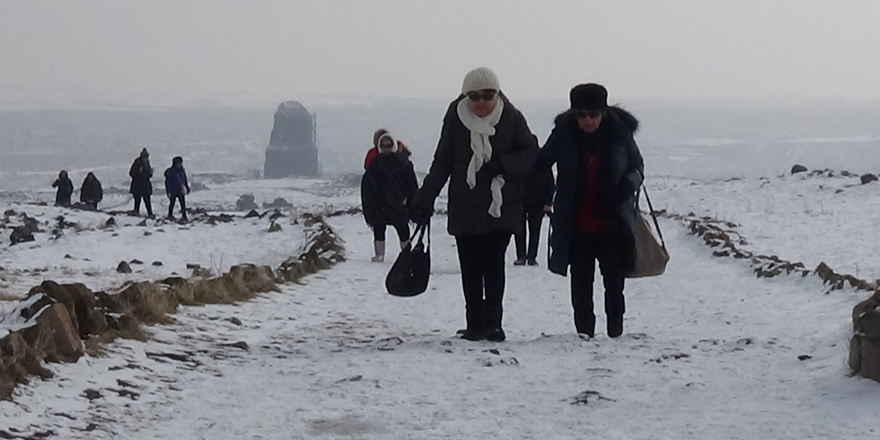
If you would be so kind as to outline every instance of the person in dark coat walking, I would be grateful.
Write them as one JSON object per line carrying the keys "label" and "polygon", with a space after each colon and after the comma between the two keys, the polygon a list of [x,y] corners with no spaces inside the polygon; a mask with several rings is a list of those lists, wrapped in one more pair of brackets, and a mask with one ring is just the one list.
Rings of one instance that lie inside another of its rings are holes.
{"label": "person in dark coat walking", "polygon": [[70,206],[72,193],[74,192],[74,186],[66,171],[62,170],[52,185],[53,188],[57,188],[56,195],[55,206]]}
{"label": "person in dark coat walking", "polygon": [[[550,169],[545,169],[530,176],[525,182],[524,215],[522,221],[527,228],[520,233],[515,234],[515,239],[517,258],[513,265],[521,266],[527,264],[531,266],[537,266],[537,256],[540,238],[540,234],[543,217],[551,211],[555,185],[554,177]],[[526,247],[526,230],[528,234],[528,247]]]}
{"label": "person in dark coat walking", "polygon": [[512,234],[522,230],[523,180],[529,176],[538,152],[537,140],[530,130],[525,118],[501,92],[497,76],[489,68],[478,68],[469,72],[463,81],[462,94],[450,104],[444,118],[440,138],[430,170],[416,196],[410,218],[417,224],[427,223],[433,211],[434,200],[448,180],[448,231],[456,239],[465,299],[467,328],[462,335],[462,339],[501,341],[505,339],[502,323],[502,304],[505,287],[505,254]]}
{"label": "person in dark coat walking", "polygon": [[536,170],[548,169],[555,163],[557,167],[557,192],[554,202],[549,270],[564,277],[571,268],[571,295],[576,331],[591,337],[595,336],[595,319],[593,303],[593,285],[596,259],[603,277],[608,336],[615,337],[622,335],[625,306],[623,293],[625,274],[633,269],[635,240],[633,234],[636,212],[634,196],[643,181],[644,171],[643,159],[634,138],[639,123],[635,117],[621,108],[607,105],[607,91],[603,86],[591,83],[575,86],[570,93],[571,108],[555,118],[555,127],[539,155]]}
{"label": "person in dark coat walking", "polygon": [[139,157],[132,163],[129,174],[132,179],[130,191],[134,198],[134,214],[139,216],[141,203],[143,201],[149,218],[154,218],[151,202],[151,196],[153,191],[151,179],[154,171],[150,164],[148,151],[145,147],[141,152]]}
{"label": "person in dark coat walking", "polygon": [[168,219],[174,220],[173,213],[176,200],[180,202],[181,221],[187,221],[185,197],[190,191],[185,169],[183,167],[183,158],[179,156],[172,158],[172,166],[165,170],[164,174],[165,178],[165,190],[170,202],[169,204]]}
{"label": "person in dark coat walking", "polygon": [[81,202],[90,206],[95,209],[97,209],[98,204],[103,200],[103,191],[101,183],[92,172],[89,172],[83,182],[81,187],[80,196],[80,200]]}
{"label": "person in dark coat walking", "polygon": [[361,186],[362,205],[365,220],[374,232],[374,253],[373,262],[384,262],[386,238],[386,226],[391,225],[396,229],[402,250],[409,240],[408,209],[417,190],[418,185],[413,166],[409,159],[409,153],[398,150],[398,142],[387,132],[380,135],[376,143],[378,153],[371,161],[362,179]]}

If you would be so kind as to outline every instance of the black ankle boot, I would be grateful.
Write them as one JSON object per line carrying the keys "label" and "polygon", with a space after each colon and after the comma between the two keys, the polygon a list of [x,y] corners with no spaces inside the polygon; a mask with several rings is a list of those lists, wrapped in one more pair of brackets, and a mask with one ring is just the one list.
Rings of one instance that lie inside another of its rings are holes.
{"label": "black ankle boot", "polygon": [[486,339],[486,335],[482,331],[472,330],[466,330],[461,334],[460,339],[472,341],[478,341]]}
{"label": "black ankle boot", "polygon": [[607,324],[607,329],[609,337],[614,338],[621,336],[623,332],[623,316],[619,317],[614,317],[616,318],[609,317]]}
{"label": "black ankle boot", "polygon": [[505,340],[506,336],[503,330],[499,326],[489,331],[486,335],[486,339],[490,341],[497,342],[501,342]]}

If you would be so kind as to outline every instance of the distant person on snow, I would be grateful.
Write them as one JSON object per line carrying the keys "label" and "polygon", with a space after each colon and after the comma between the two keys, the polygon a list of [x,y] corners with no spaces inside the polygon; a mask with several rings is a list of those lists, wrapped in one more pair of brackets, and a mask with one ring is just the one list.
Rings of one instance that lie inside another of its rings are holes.
{"label": "distant person on snow", "polygon": [[406,246],[409,239],[408,213],[407,209],[418,189],[418,185],[413,166],[409,159],[409,154],[398,149],[399,143],[387,132],[380,135],[376,143],[377,155],[370,163],[362,179],[361,186],[362,206],[366,222],[374,231],[374,253],[373,262],[383,262],[385,254],[386,226],[390,225],[395,228],[402,248]]}
{"label": "distant person on snow", "polygon": [[134,206],[133,215],[139,215],[141,202],[143,201],[149,218],[154,218],[151,202],[151,196],[153,191],[151,179],[153,175],[154,170],[151,166],[149,159],[149,154],[146,148],[144,148],[137,159],[132,164],[129,174],[132,179],[130,191],[134,198]]}
{"label": "distant person on snow", "polygon": [[181,220],[187,221],[187,215],[186,210],[185,197],[190,191],[185,170],[183,167],[183,158],[179,156],[173,158],[172,162],[172,166],[167,169],[164,173],[165,179],[165,186],[166,194],[170,201],[168,214],[168,218],[174,220],[173,213],[175,202],[179,200],[180,204]]}
{"label": "distant person on snow", "polygon": [[[551,169],[546,169],[539,172],[533,173],[525,182],[524,208],[522,222],[524,226],[523,230],[515,235],[516,253],[517,257],[513,265],[522,266],[526,264],[530,266],[537,266],[537,256],[543,217],[550,212],[555,191],[555,182]],[[525,245],[528,237],[528,246]]]}
{"label": "distant person on snow", "polygon": [[497,75],[489,68],[478,68],[469,72],[464,79],[461,94],[448,106],[431,168],[416,196],[411,213],[412,220],[417,224],[427,224],[433,212],[434,201],[448,181],[448,231],[456,240],[465,300],[467,327],[461,337],[468,340],[503,341],[506,337],[502,327],[502,303],[505,287],[505,255],[511,236],[522,228],[523,182],[531,173],[538,151],[537,140],[528,127],[526,120],[501,91]]}
{"label": "distant person on snow", "polygon": [[103,200],[103,191],[101,183],[92,172],[89,172],[83,182],[81,187],[80,196],[80,200],[81,202],[90,206],[95,209],[97,209],[98,204]]}
{"label": "distant person on snow", "polygon": [[577,85],[570,92],[570,109],[557,116],[554,129],[540,152],[536,170],[549,170],[554,163],[557,167],[557,193],[554,201],[549,269],[554,273],[565,276],[571,270],[571,297],[577,333],[595,336],[595,321],[593,295],[595,264],[597,260],[603,278],[608,335],[613,338],[622,335],[625,308],[623,291],[625,274],[633,269],[635,241],[633,231],[636,213],[634,196],[643,181],[644,171],[643,159],[633,136],[639,124],[635,117],[621,108],[607,105],[608,92],[603,86],[593,83]]}
{"label": "distant person on snow", "polygon": [[62,206],[66,207],[71,205],[71,196],[74,191],[74,187],[72,182],[68,175],[67,171],[63,170],[59,173],[57,180],[52,185],[53,188],[57,188],[56,195],[55,206]]}
{"label": "distant person on snow", "polygon": [[[366,171],[374,158],[380,154],[378,143],[380,138],[384,135],[389,133],[388,130],[380,128],[373,133],[373,146],[366,152],[364,163],[364,168]],[[408,157],[410,157],[411,153],[407,146],[401,141],[397,140],[396,143],[398,152],[403,153]]]}

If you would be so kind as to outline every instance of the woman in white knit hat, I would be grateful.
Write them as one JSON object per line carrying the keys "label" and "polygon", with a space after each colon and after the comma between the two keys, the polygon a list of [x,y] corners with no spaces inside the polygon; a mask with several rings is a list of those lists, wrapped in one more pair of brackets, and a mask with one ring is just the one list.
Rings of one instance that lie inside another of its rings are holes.
{"label": "woman in white knit hat", "polygon": [[505,254],[511,235],[522,229],[523,181],[529,176],[538,153],[537,140],[530,130],[522,113],[515,108],[501,91],[497,75],[489,68],[476,68],[464,77],[461,95],[451,103],[445,116],[440,138],[429,173],[416,196],[411,212],[411,219],[418,224],[427,223],[433,211],[434,200],[448,180],[448,232],[456,238],[466,306],[466,327],[462,339],[503,341],[505,336],[502,326],[502,302],[505,285]]}

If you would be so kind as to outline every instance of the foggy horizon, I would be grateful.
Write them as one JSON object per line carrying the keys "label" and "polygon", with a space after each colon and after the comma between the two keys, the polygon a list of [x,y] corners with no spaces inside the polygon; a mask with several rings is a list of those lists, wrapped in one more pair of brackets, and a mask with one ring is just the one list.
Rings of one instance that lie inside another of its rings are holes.
{"label": "foggy horizon", "polygon": [[845,102],[880,102],[880,83],[873,78],[880,69],[880,57],[872,56],[880,31],[874,24],[880,16],[880,3],[865,1],[824,2],[690,1],[605,3],[564,0],[540,2],[511,1],[441,2],[391,0],[367,2],[324,1],[268,2],[205,1],[124,3],[101,0],[71,3],[58,1],[21,2],[0,1],[0,79],[0,106],[7,108],[42,106],[262,106],[287,100],[377,99],[452,99],[458,94],[464,73],[479,65],[495,69],[503,89],[514,100],[566,101],[569,87],[582,82],[600,82],[609,88],[611,102],[695,100]]}

